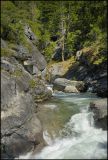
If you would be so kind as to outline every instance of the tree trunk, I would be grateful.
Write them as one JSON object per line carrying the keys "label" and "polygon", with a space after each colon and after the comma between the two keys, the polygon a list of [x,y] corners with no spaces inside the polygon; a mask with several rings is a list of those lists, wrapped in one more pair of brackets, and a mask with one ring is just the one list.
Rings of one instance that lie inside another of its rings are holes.
{"label": "tree trunk", "polygon": [[63,35],[62,48],[62,61],[64,61],[64,35]]}
{"label": "tree trunk", "polygon": [[62,45],[62,61],[64,61],[64,26],[63,15],[62,17],[62,38],[63,36]]}

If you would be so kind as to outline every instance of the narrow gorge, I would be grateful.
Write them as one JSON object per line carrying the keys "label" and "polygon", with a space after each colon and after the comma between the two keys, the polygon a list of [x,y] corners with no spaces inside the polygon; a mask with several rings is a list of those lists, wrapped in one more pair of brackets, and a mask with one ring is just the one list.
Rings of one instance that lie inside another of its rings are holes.
{"label": "narrow gorge", "polygon": [[107,15],[107,1],[22,1],[9,1],[1,1],[1,159],[107,159]]}

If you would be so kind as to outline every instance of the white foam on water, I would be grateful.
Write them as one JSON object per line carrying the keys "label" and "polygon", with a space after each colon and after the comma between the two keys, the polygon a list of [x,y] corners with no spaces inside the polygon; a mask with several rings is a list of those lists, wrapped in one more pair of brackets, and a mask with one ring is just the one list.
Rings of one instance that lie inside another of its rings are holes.
{"label": "white foam on water", "polygon": [[88,111],[87,107],[81,110],[81,113],[74,114],[70,119],[70,120],[64,127],[60,132],[60,136],[52,141],[52,140],[47,131],[45,131],[43,132],[43,136],[48,145],[49,146],[44,147],[40,153],[34,155],[30,153],[24,157],[25,156],[21,156],[18,158],[23,159],[103,159],[107,158],[107,131],[101,130],[103,129],[98,129],[94,127],[93,113]]}
{"label": "white foam on water", "polygon": [[80,159],[92,159],[97,158],[95,159],[106,158],[107,156],[107,152],[106,147],[104,147],[107,141],[107,132],[102,130],[103,129],[98,129],[94,128],[93,123],[92,113],[81,113],[73,115],[70,120],[65,127],[69,128],[73,131],[72,132],[79,134],[78,136],[74,136],[63,138],[56,139],[56,141],[43,149],[40,153],[34,156],[35,159]]}
{"label": "white foam on water", "polygon": [[46,86],[49,91],[50,89],[53,94],[53,85],[46,85]]}
{"label": "white foam on water", "polygon": [[32,156],[29,154],[24,157],[24,156],[19,157],[22,159],[28,159],[32,158],[37,159],[80,159],[97,159],[106,158],[107,156],[107,151],[105,145],[107,141],[107,132],[102,130],[103,129],[97,129],[93,127],[93,120],[91,115],[93,115],[90,113],[80,113],[72,116],[70,120],[67,124],[64,129],[70,128],[71,131],[80,135],[76,136],[72,136],[61,138],[56,139],[54,143],[52,143],[51,139],[47,136],[50,136],[44,133],[44,137],[47,142],[49,146],[45,147],[40,153],[33,156]]}
{"label": "white foam on water", "polygon": [[53,141],[51,137],[48,133],[46,129],[44,132],[43,130],[43,137],[45,141],[48,145],[52,145],[53,143]]}
{"label": "white foam on water", "polygon": [[14,158],[17,159],[30,159],[30,158],[32,154],[32,152],[28,152],[27,154],[19,156],[20,157]]}

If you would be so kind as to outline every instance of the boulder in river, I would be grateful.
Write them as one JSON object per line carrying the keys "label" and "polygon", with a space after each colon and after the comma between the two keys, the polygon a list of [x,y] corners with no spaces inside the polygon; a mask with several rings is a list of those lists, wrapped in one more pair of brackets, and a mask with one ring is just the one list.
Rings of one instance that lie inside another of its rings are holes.
{"label": "boulder in river", "polygon": [[83,81],[74,81],[63,78],[59,78],[55,79],[55,81],[53,82],[54,86],[53,85],[54,90],[64,91],[69,92],[79,92],[77,91],[81,92],[85,91],[85,85]]}
{"label": "boulder in river", "polygon": [[71,86],[71,84],[69,87],[69,85],[65,87],[64,92],[71,93],[78,93],[79,92],[75,86]]}
{"label": "boulder in river", "polygon": [[98,100],[96,100],[90,103],[89,111],[90,110],[91,112],[92,110],[94,114],[94,118],[95,124],[98,128],[103,128],[101,129],[107,130],[107,115],[108,117],[107,112],[107,100],[105,97],[104,99]]}

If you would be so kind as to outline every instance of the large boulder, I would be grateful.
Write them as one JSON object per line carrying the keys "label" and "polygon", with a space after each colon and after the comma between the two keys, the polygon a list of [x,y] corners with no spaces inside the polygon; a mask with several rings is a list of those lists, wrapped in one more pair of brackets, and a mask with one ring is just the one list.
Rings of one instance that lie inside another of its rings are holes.
{"label": "large boulder", "polygon": [[42,71],[44,70],[47,64],[47,63],[44,56],[43,56],[35,45],[31,45],[32,47],[32,51],[31,52],[33,56],[32,57],[33,62],[36,64],[37,64],[39,70]]}
{"label": "large boulder", "polygon": [[99,128],[101,128],[105,130],[107,130],[107,100],[105,97],[104,99],[98,100],[96,100],[90,103],[90,105],[89,110],[93,112],[94,114],[94,118],[95,126]]}
{"label": "large boulder", "polygon": [[16,45],[13,47],[11,48],[16,51],[14,57],[19,60],[21,61],[26,60],[29,58],[32,58],[32,54],[30,54],[28,49],[22,45],[20,44],[21,45]]}
{"label": "large boulder", "polygon": [[60,78],[64,76],[67,71],[67,67],[68,69],[67,65],[65,68],[62,63],[55,63],[53,64],[52,64],[48,66],[47,65],[46,72],[46,73],[45,77],[47,77],[46,80],[49,79],[47,80],[51,83],[53,83],[56,78]]}
{"label": "large boulder", "polygon": [[102,74],[100,74],[95,77],[95,80],[90,80],[88,83],[87,81],[87,85],[89,86],[90,89],[91,87],[91,92],[98,94],[96,95],[103,98],[107,97],[107,73],[105,72]]}
{"label": "large boulder", "polygon": [[71,93],[78,93],[79,92],[75,86],[73,86],[69,85],[71,86],[66,86],[64,90],[64,92]]}
{"label": "large boulder", "polygon": [[64,91],[69,92],[79,92],[77,91],[82,92],[86,90],[86,86],[85,86],[84,82],[80,81],[74,81],[63,78],[59,78],[55,79],[56,80],[52,83],[55,84],[53,86],[54,90]]}

